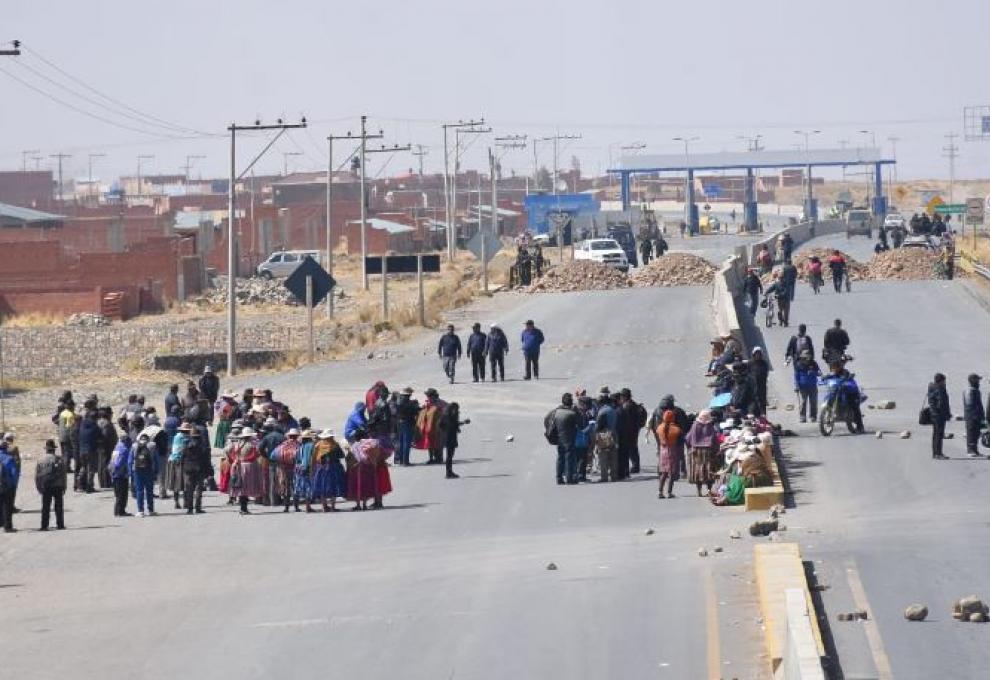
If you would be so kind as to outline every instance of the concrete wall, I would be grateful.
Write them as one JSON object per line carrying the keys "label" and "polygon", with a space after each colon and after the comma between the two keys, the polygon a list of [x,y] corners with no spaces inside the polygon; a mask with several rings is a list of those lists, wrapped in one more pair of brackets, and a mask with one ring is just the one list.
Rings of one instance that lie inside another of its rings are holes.
{"label": "concrete wall", "polygon": [[764,244],[768,246],[776,262],[777,256],[776,246],[778,238],[785,233],[789,233],[794,242],[795,251],[802,244],[816,237],[830,234],[843,233],[846,227],[845,222],[841,220],[823,220],[816,223],[805,222],[789,226],[776,232],[764,239],[752,243],[748,260],[750,265],[754,265],[756,261],[756,256]]}

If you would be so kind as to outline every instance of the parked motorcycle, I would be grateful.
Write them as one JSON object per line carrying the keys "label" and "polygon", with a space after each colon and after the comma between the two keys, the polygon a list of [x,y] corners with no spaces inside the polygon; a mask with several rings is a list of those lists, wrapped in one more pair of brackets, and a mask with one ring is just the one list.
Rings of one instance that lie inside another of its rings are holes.
{"label": "parked motorcycle", "polygon": [[836,421],[844,421],[850,433],[857,433],[856,412],[860,405],[868,398],[862,391],[855,380],[855,375],[848,372],[844,375],[827,375],[820,380],[819,384],[825,386],[824,399],[819,410],[819,428],[822,436],[832,436]]}

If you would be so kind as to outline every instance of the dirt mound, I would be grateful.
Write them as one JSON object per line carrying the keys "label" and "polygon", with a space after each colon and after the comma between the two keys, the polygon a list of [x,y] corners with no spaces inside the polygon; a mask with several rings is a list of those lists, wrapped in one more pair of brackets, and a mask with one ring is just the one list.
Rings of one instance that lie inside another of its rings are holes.
{"label": "dirt mound", "polygon": [[[800,251],[793,256],[792,260],[797,268],[799,279],[803,281],[808,281],[808,266],[812,257],[817,257],[821,260],[823,267],[823,277],[827,280],[831,280],[831,274],[828,265],[828,260],[834,252],[830,249],[822,248],[808,248]],[[856,260],[846,253],[839,251],[842,256],[846,261],[848,274],[853,281],[870,279],[867,265]]]}
{"label": "dirt mound", "polygon": [[605,290],[628,287],[631,283],[626,275],[611,267],[600,263],[583,260],[577,260],[557,265],[545,272],[543,276],[526,289],[529,293],[540,292],[566,292],[588,290]]}
{"label": "dirt mound", "polygon": [[670,253],[653,260],[650,264],[634,273],[631,277],[632,285],[639,287],[709,285],[713,282],[716,271],[715,266],[705,259],[696,255],[685,253]]}
{"label": "dirt mound", "polygon": [[937,251],[921,248],[900,248],[876,254],[867,267],[870,280],[898,280],[905,281],[944,278],[943,268],[941,264],[941,256]]}

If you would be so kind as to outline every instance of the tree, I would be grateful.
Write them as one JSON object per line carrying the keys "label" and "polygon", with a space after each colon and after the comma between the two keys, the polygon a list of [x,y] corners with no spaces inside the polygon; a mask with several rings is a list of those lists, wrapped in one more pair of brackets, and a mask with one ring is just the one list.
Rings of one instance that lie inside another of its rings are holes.
{"label": "tree", "polygon": [[535,179],[537,191],[548,190],[552,189],[552,177],[550,172],[545,166],[541,166],[537,171]]}

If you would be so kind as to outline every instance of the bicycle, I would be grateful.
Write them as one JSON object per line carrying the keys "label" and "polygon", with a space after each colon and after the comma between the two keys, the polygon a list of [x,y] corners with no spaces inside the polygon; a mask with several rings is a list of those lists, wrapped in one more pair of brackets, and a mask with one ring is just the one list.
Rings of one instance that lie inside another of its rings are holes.
{"label": "bicycle", "polygon": [[773,296],[769,296],[765,299],[766,317],[765,321],[767,329],[773,327],[776,317],[776,305]]}

